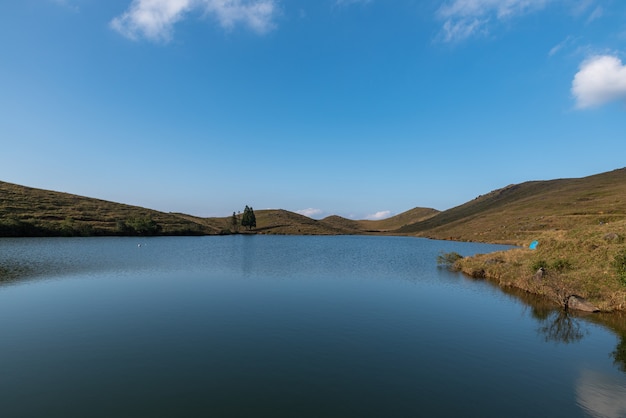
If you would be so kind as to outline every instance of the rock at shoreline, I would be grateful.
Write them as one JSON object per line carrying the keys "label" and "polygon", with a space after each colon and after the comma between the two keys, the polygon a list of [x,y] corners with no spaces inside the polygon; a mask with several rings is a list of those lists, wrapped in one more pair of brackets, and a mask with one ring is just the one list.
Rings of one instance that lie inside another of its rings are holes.
{"label": "rock at shoreline", "polygon": [[583,298],[575,295],[572,295],[567,298],[566,303],[566,309],[576,310],[586,312],[599,312],[599,309],[592,304],[588,302]]}

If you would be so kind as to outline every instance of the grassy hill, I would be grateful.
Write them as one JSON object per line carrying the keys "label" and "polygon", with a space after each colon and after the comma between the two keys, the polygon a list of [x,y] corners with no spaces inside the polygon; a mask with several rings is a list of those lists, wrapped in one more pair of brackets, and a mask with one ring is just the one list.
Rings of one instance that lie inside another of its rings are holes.
{"label": "grassy hill", "polygon": [[[274,234],[381,234],[414,235],[442,239],[464,240],[524,244],[547,231],[557,231],[615,222],[626,218],[626,168],[613,171],[578,179],[563,179],[544,181],[531,181],[498,189],[457,207],[441,212],[427,208],[415,208],[390,218],[376,221],[366,220],[352,220],[336,216],[316,220],[284,210],[257,210],[257,233]],[[232,229],[229,218],[201,218],[183,214],[164,213],[148,209],[63,193],[37,189],[0,182],[0,236],[96,235],[169,234],[219,234]]]}
{"label": "grassy hill", "polygon": [[259,233],[270,234],[303,235],[330,235],[351,234],[356,233],[356,231],[336,226],[295,213],[284,210],[259,210],[255,212],[258,227],[254,230]]}
{"label": "grassy hill", "polygon": [[[473,277],[490,279],[502,286],[522,289],[530,293],[542,295],[560,305],[565,305],[567,296],[577,295],[587,299],[603,311],[626,310],[626,219],[610,223],[598,225],[584,225],[568,230],[546,231],[537,235],[538,246],[536,250],[530,250],[527,246],[503,252],[488,254],[462,259],[456,264],[456,268]],[[536,275],[541,267],[543,273]]]}
{"label": "grassy hill", "polygon": [[[626,310],[626,168],[578,179],[562,179],[547,181],[533,181],[505,187],[419,222],[401,228],[394,232],[446,239],[517,243],[524,247],[504,252],[481,255],[456,261],[455,267],[473,277],[489,279],[504,287],[514,287],[530,293],[542,295],[555,303],[566,307],[568,298],[573,295],[585,298],[603,311]],[[536,250],[527,249],[531,240],[538,240],[539,244]],[[541,267],[542,274],[536,274]]]}
{"label": "grassy hill", "polygon": [[[202,218],[179,213],[166,213],[144,208],[70,194],[27,187],[4,182],[0,182],[0,236],[84,236],[125,235],[213,235],[233,232],[230,217],[210,218]],[[354,221],[339,217],[332,217],[322,220],[316,220],[285,210],[256,210],[257,227],[253,232],[264,234],[319,235],[357,234],[372,233],[394,229],[412,221],[420,220],[438,212],[436,210],[416,208],[394,217],[380,221]],[[240,228],[238,232],[246,232]]]}
{"label": "grassy hill", "polygon": [[[412,222],[423,220],[439,212],[435,210],[426,208],[415,208],[390,218],[376,221],[364,220],[351,220],[335,215],[327,217],[321,220],[315,220],[299,214],[283,210],[263,210],[255,211],[257,222],[256,233],[268,234],[307,235],[336,235],[383,234]],[[225,218],[221,218],[223,223]]]}
{"label": "grassy hill", "polygon": [[388,233],[397,230],[402,227],[422,221],[434,216],[440,212],[434,209],[417,207],[404,212],[395,216],[381,220],[351,220],[335,215],[324,218],[320,221],[337,228],[354,231],[357,233]]}
{"label": "grassy hill", "polygon": [[545,231],[569,230],[582,227],[610,223],[626,219],[626,168],[578,179],[562,179],[546,181],[532,181],[516,185],[512,185],[490,192],[462,205],[439,213],[425,220],[401,227],[392,232],[399,234],[409,234],[441,239],[466,240],[491,242],[526,243]]}
{"label": "grassy hill", "polygon": [[187,235],[216,234],[220,232],[220,228],[209,221],[185,215],[165,213],[143,208],[69,194],[21,186],[0,181],[0,236],[76,236],[99,235]]}

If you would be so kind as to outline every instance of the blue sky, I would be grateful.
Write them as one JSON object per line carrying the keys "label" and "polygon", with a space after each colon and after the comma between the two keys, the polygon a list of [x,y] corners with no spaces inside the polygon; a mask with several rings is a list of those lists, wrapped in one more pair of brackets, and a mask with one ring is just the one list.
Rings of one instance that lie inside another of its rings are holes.
{"label": "blue sky", "polygon": [[169,211],[205,216],[226,216],[251,204],[255,209],[282,208],[319,218],[333,214],[360,219],[390,216],[417,206],[446,210],[497,188],[522,181],[585,176],[626,166],[626,2],[619,0],[308,0],[24,0],[0,2],[0,180]]}

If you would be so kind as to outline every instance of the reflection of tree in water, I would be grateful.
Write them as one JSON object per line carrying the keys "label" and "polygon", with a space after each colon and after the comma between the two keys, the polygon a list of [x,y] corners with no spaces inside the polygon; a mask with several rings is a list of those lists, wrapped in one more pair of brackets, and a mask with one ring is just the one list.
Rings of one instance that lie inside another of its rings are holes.
{"label": "reflection of tree in water", "polygon": [[536,305],[530,305],[531,313],[532,317],[542,322],[548,319],[551,313],[554,313],[554,308],[550,305],[546,306]]}
{"label": "reflection of tree in water", "polygon": [[546,316],[533,314],[538,320],[539,318],[542,325],[538,330],[539,334],[542,334],[547,342],[549,341],[568,344],[577,342],[583,339],[588,332],[585,328],[582,327],[582,323],[579,319],[574,317],[563,311],[552,311]]}
{"label": "reflection of tree in water", "polygon": [[626,334],[620,334],[620,341],[617,346],[615,350],[610,354],[616,367],[618,367],[622,372],[626,373]]}
{"label": "reflection of tree in water", "polygon": [[562,310],[556,309],[553,303],[546,299],[511,288],[501,288],[504,292],[523,301],[530,310],[531,316],[541,324],[538,333],[544,335],[546,341],[573,343],[582,340],[588,331],[583,325],[589,322],[599,325],[614,332],[620,340],[614,351],[609,354],[616,367],[626,374],[626,312],[596,313],[579,318],[571,316]]}

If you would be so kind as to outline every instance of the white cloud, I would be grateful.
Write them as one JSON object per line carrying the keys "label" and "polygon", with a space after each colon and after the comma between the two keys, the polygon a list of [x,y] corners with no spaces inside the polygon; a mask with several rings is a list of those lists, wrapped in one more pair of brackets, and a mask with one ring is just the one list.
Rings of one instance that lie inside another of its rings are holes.
{"label": "white cloud", "polygon": [[230,29],[240,22],[248,26],[252,29],[260,33],[264,33],[274,28],[273,20],[278,10],[276,0],[202,0],[207,12],[215,15],[220,23],[225,28]]}
{"label": "white cloud", "polygon": [[155,41],[168,41],[171,37],[174,24],[181,20],[191,11],[200,11],[215,18],[224,29],[231,29],[238,24],[242,24],[259,33],[264,33],[274,28],[273,20],[278,10],[277,0],[133,0],[128,9],[121,15],[113,19],[110,24],[112,28],[130,39],[136,39],[143,37]]}
{"label": "white cloud", "polygon": [[580,69],[573,79],[572,86],[572,93],[576,99],[578,109],[587,108],[602,105],[609,102],[622,100],[626,101],[626,68],[618,57],[609,55],[602,55],[592,57],[581,64]]}
{"label": "white cloud", "polygon": [[490,22],[507,19],[522,15],[542,8],[553,0],[452,0],[445,3],[437,12],[439,18],[444,21],[441,34],[441,38],[446,42],[460,41],[480,33],[488,33]]}
{"label": "white cloud", "polygon": [[380,211],[370,215],[367,215],[366,218],[368,220],[379,220],[387,218],[391,215],[391,211],[387,210],[383,211]]}
{"label": "white cloud", "polygon": [[173,25],[182,18],[184,13],[188,12],[191,8],[191,0],[133,0],[128,10],[120,16],[114,18],[111,22],[111,27],[123,35],[132,39],[136,39],[140,36],[153,40],[167,40],[170,38]]}
{"label": "white cloud", "polygon": [[324,211],[320,209],[310,208],[307,209],[297,210],[296,213],[309,217],[313,217],[318,216],[324,213]]}

